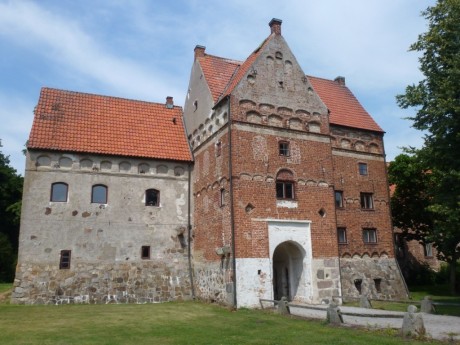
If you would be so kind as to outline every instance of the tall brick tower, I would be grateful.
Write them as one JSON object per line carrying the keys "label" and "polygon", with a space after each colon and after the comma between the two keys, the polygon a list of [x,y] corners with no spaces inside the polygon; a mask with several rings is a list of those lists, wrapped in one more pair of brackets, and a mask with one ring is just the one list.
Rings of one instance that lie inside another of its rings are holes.
{"label": "tall brick tower", "polygon": [[382,130],[364,109],[345,85],[345,77],[329,80],[306,76],[281,34],[281,19],[271,19],[270,34],[244,62],[208,55],[203,46],[197,46],[184,109],[184,118],[195,161],[192,178],[193,196],[193,246],[194,280],[198,297],[239,306],[258,306],[259,298],[278,299],[284,296],[291,300],[308,303],[318,303],[331,300],[337,296],[356,296],[364,294],[385,298],[402,297],[406,292],[403,281],[394,258]]}

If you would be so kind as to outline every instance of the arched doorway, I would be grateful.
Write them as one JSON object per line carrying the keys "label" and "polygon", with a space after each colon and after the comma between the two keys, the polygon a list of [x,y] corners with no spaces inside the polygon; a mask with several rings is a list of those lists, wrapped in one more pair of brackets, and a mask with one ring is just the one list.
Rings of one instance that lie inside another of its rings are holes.
{"label": "arched doorway", "polygon": [[292,301],[296,296],[300,280],[302,276],[304,252],[300,245],[295,242],[287,241],[278,245],[275,250],[273,256],[273,284],[274,300],[280,300],[282,296],[287,297],[289,301]]}

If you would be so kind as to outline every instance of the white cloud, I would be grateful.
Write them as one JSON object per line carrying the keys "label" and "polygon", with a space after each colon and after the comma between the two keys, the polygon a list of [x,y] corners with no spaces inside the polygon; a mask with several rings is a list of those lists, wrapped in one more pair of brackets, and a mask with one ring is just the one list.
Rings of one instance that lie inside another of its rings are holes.
{"label": "white cloud", "polygon": [[[0,4],[0,30],[16,42],[25,46],[36,54],[44,55],[49,59],[67,69],[69,74],[77,73],[104,85],[115,92],[133,97],[150,99],[154,94],[162,94],[166,90],[178,92],[173,85],[168,85],[159,72],[125,58],[111,55],[106,52],[104,45],[96,41],[79,26],[78,22],[70,18],[61,17],[31,2],[22,1]],[[155,74],[160,74],[160,77],[154,78]]]}

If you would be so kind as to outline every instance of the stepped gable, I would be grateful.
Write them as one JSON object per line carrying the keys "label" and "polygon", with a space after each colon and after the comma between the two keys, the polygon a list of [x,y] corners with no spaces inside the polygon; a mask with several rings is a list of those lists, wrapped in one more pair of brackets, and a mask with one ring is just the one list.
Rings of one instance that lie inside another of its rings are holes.
{"label": "stepped gable", "polygon": [[182,116],[182,108],[173,105],[172,97],[168,97],[166,104],[148,102],[48,88],[42,88],[38,104],[35,110],[35,115],[29,140],[27,145],[28,149],[43,149],[74,152],[81,152],[182,161],[193,161],[186,137]]}
{"label": "stepped gable", "polygon": [[339,77],[334,80],[329,80],[311,76],[307,76],[314,89],[330,111],[330,123],[333,125],[337,125],[368,130],[378,132],[384,132],[371,116],[364,108],[345,84],[345,78]]}

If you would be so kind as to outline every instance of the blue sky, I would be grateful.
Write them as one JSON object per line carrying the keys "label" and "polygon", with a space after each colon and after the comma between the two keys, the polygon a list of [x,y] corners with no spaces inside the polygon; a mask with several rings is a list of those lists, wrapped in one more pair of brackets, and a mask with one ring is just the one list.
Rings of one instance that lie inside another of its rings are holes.
{"label": "blue sky", "polygon": [[219,1],[215,0],[166,1],[156,0],[17,0],[0,0],[0,136],[3,153],[10,156],[12,166],[23,175],[25,159],[21,152],[28,137],[41,86],[157,102],[164,102],[166,96],[173,96],[176,105],[183,105],[193,59],[193,49],[198,44],[206,46],[207,53],[243,61],[269,34],[268,22],[274,17],[283,20],[282,33],[306,74],[331,79],[340,75],[345,77],[347,85],[385,131],[385,147],[388,161],[400,154],[402,146],[419,146],[423,143],[422,134],[411,128],[411,122],[402,118],[413,115],[413,110],[401,110],[396,106],[395,95],[402,93],[407,85],[418,82],[422,77],[418,69],[418,55],[407,49],[428,26],[419,13],[436,2],[432,0],[244,0]]}

